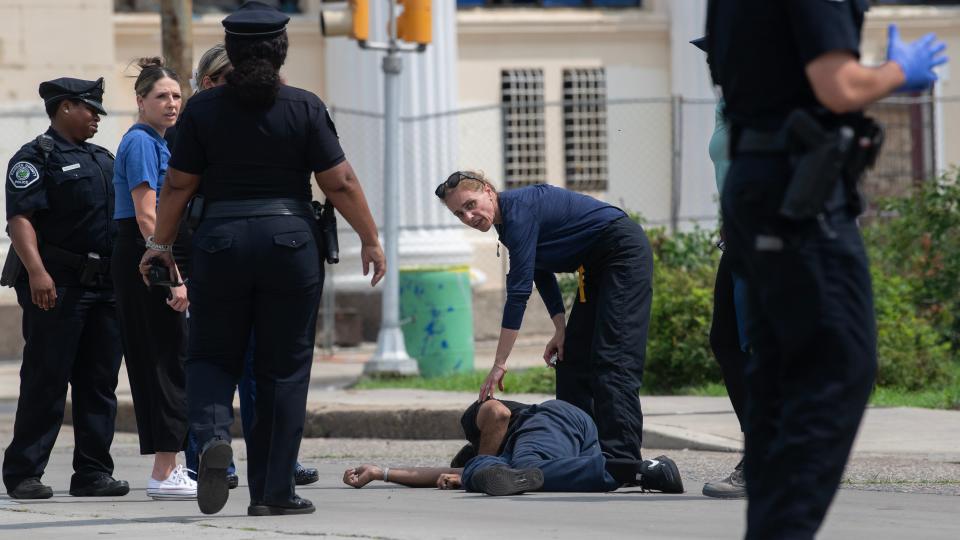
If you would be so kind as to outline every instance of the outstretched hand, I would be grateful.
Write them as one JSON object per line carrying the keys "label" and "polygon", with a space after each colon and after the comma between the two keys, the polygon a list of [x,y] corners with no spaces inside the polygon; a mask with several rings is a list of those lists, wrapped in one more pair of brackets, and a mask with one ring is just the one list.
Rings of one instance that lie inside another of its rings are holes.
{"label": "outstretched hand", "polygon": [[499,391],[504,391],[503,379],[507,369],[501,365],[495,363],[490,372],[483,383],[479,394],[478,401],[482,402],[490,398],[494,397],[494,393],[495,389],[499,389]]}
{"label": "outstretched hand", "polygon": [[383,470],[379,467],[369,464],[365,464],[355,468],[347,469],[343,476],[343,483],[359,489],[363,487],[372,481],[382,479],[383,475]]}
{"label": "outstretched hand", "polygon": [[939,79],[933,68],[946,63],[949,59],[943,53],[946,48],[946,44],[938,40],[935,34],[930,33],[908,44],[902,40],[897,25],[891,24],[888,28],[888,37],[887,60],[897,64],[903,72],[905,77],[905,83],[897,90],[902,91],[918,91],[927,89]]}

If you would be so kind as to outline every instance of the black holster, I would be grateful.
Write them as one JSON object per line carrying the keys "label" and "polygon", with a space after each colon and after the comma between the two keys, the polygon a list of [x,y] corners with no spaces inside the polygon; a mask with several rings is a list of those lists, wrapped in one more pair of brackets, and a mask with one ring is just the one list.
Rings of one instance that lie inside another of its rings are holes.
{"label": "black holster", "polygon": [[330,264],[337,264],[339,261],[339,249],[337,231],[337,223],[335,209],[331,202],[328,200],[322,204],[317,201],[311,201],[311,205],[316,219],[323,243],[323,247],[321,255],[322,260]]}
{"label": "black holster", "polygon": [[0,274],[0,286],[13,287],[22,273],[24,268],[23,264],[21,260],[12,245],[9,249]]}
{"label": "black holster", "polygon": [[198,228],[203,218],[205,202],[204,197],[198,194],[193,196],[187,204],[184,216],[184,221],[188,229],[192,232]]}

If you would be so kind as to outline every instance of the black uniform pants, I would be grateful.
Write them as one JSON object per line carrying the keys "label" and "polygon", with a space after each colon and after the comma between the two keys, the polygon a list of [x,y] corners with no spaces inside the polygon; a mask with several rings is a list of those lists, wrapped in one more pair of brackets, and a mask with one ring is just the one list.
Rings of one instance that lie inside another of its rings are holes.
{"label": "black uniform pants", "polygon": [[791,172],[785,156],[742,154],[734,158],[722,198],[723,216],[733,271],[745,277],[748,291],[748,337],[754,351],[747,368],[747,385],[745,474],[749,500],[747,538],[813,538],[836,492],[876,374],[876,335],[870,278],[866,255],[853,214],[848,211],[840,181],[822,220],[788,221],[777,214]]}
{"label": "black uniform pants", "polygon": [[20,391],[12,441],[6,449],[2,468],[4,484],[9,492],[28,477],[42,477],[63,420],[68,382],[71,388],[72,413],[75,442],[71,486],[82,486],[104,474],[112,476],[114,465],[109,452],[113,440],[117,403],[115,393],[122,354],[116,317],[113,291],[80,287],[57,287],[57,300],[54,309],[43,311],[33,304],[28,283],[23,280],[16,285],[17,298],[23,310],[23,333],[25,344],[20,374]]}
{"label": "black uniform pants", "polygon": [[734,280],[730,268],[730,257],[725,251],[721,256],[717,272],[714,291],[714,303],[710,333],[710,346],[715,358],[720,366],[727,392],[741,427],[741,432],[745,430],[744,413],[746,401],[746,386],[745,375],[749,354],[742,350],[734,294]]}
{"label": "black uniform pants", "polygon": [[111,262],[124,353],[135,411],[141,454],[153,454],[157,452],[179,452],[185,448],[188,428],[185,371],[187,325],[185,315],[172,309],[166,302],[167,288],[145,286],[138,267],[145,250],[144,242],[135,218],[118,221],[119,229]]}
{"label": "black uniform pants", "polygon": [[567,323],[564,346],[564,360],[557,365],[557,398],[577,406],[590,415],[597,425],[601,448],[609,457],[637,461],[641,460],[642,414],[638,393],[641,386],[651,308],[653,263],[649,242],[641,227],[625,216],[613,222],[601,232],[587,256],[584,271],[586,303],[576,298]]}
{"label": "black uniform pants", "polygon": [[244,368],[244,355],[252,329],[256,337],[253,368],[257,395],[253,427],[247,436],[248,476],[251,501],[266,503],[286,501],[293,496],[295,466],[303,429],[323,275],[313,219],[294,216],[271,216],[267,217],[205,220],[194,234],[193,272],[189,285],[191,304],[187,381],[191,427],[201,448],[213,438],[230,441],[229,429],[233,421],[233,395]]}

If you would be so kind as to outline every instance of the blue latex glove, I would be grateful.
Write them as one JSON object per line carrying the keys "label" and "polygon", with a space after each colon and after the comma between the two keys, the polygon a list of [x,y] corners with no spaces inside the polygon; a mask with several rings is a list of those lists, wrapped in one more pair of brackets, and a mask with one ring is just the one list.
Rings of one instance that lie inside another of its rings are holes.
{"label": "blue latex glove", "polygon": [[919,91],[929,89],[939,78],[932,68],[946,63],[949,59],[941,53],[947,48],[943,41],[938,41],[935,34],[930,33],[917,40],[907,44],[901,39],[897,25],[891,24],[888,28],[888,40],[887,59],[899,65],[906,77],[906,82],[896,91]]}

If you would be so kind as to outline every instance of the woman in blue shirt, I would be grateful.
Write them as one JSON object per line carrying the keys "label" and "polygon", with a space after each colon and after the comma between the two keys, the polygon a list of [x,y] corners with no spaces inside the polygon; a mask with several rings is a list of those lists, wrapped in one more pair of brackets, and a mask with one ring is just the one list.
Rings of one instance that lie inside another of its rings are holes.
{"label": "woman in blue shirt", "polygon": [[[500,192],[478,172],[455,172],[435,192],[453,214],[466,225],[483,232],[495,228],[510,257],[510,270],[507,276],[507,298],[503,312],[502,327],[493,366],[480,390],[480,401],[490,398],[496,389],[503,390],[505,364],[515,342],[534,282],[555,325],[555,334],[547,344],[543,356],[548,365],[556,354],[557,398],[572,403],[591,415],[598,425],[601,448],[610,456],[608,471],[622,483],[633,482],[641,466],[642,414],[638,395],[642,379],[652,295],[653,262],[649,243],[643,230],[620,209],[583,194],[548,185],[538,185]],[[579,271],[580,285],[568,322],[565,318],[565,309],[554,273]],[[673,460],[665,459],[653,465],[666,467],[679,478]]]}
{"label": "woman in blue shirt", "polygon": [[163,183],[170,153],[163,138],[164,131],[176,122],[181,103],[181,93],[177,75],[163,64],[159,58],[140,59],[141,71],[135,84],[139,112],[138,120],[123,137],[118,149],[113,179],[116,199],[114,218],[118,221],[118,234],[111,262],[117,300],[119,324],[138,427],[141,455],[154,454],[154,464],[147,488],[147,495],[157,499],[196,499],[196,482],[190,479],[186,469],[176,463],[176,454],[185,448],[188,427],[184,363],[186,355],[186,310],[188,305],[186,287],[146,287],[136,267],[145,250],[145,239],[154,233],[159,191]]}

